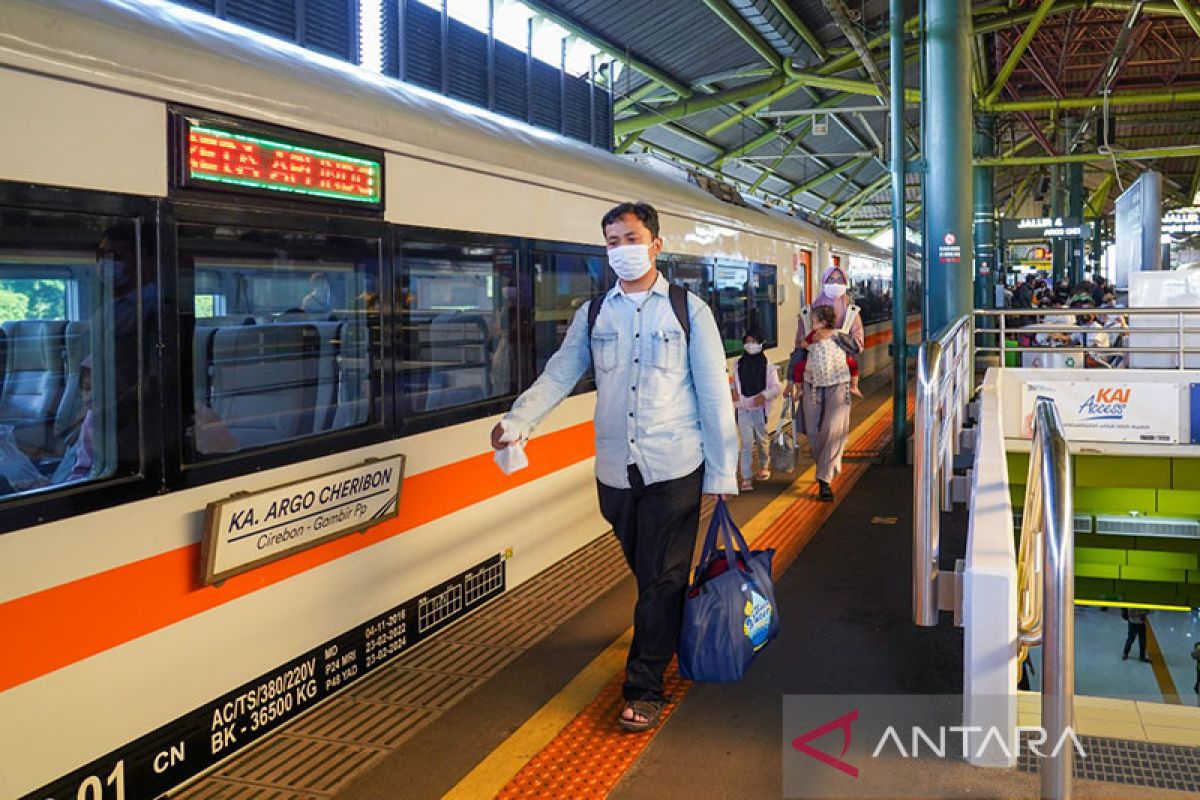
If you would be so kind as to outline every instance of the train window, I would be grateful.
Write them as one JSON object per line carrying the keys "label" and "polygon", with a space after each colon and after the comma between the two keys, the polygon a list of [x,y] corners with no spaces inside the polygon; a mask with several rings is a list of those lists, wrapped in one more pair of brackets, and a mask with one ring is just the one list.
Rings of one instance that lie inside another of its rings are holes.
{"label": "train window", "polygon": [[178,229],[185,389],[189,385],[186,436],[189,460],[244,451],[309,436],[371,424],[380,421],[381,318],[379,304],[381,240],[373,238],[219,225],[180,223]]}
{"label": "train window", "polygon": [[113,216],[0,208],[0,429],[0,499],[54,490],[59,487],[138,473],[140,466],[138,391],[141,377],[138,364],[143,315],[155,306],[154,287],[139,286],[139,233],[136,221]]}
{"label": "train window", "polygon": [[777,321],[777,269],[774,265],[753,264],[751,275],[751,290],[750,295],[752,307],[751,321],[753,326],[758,328],[766,338],[764,345],[768,347],[778,346]]}
{"label": "train window", "polygon": [[470,405],[516,394],[519,387],[520,365],[517,333],[519,326],[516,252],[508,247],[459,245],[408,241],[403,243],[398,310],[398,376],[402,411],[408,414],[422,414]]}
{"label": "train window", "polygon": [[715,310],[717,324],[723,340],[727,354],[733,355],[741,352],[743,339],[749,328],[749,287],[750,273],[749,264],[728,262],[718,264],[715,270],[716,305]]}
{"label": "train window", "polygon": [[687,259],[686,257],[674,256],[671,260],[669,280],[684,287],[699,297],[707,304],[711,305],[713,292],[712,273],[711,268],[707,263]]}
{"label": "train window", "polygon": [[[540,374],[565,337],[567,329],[578,308],[586,302],[611,288],[615,279],[603,255],[584,255],[534,250],[532,261],[534,288],[534,336],[536,373]],[[594,385],[593,379],[585,377],[575,391],[589,391]]]}

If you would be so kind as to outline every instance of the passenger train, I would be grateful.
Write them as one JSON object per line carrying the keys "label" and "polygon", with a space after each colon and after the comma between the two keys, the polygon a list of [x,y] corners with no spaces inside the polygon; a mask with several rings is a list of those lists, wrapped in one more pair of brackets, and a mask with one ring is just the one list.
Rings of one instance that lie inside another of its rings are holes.
{"label": "passenger train", "polygon": [[740,207],[604,152],[173,6],[148,0],[8,0],[0,30],[0,563],[0,797],[111,798],[154,796],[191,778],[608,530],[597,510],[591,460],[593,399],[586,381],[547,421],[529,446],[530,468],[506,478],[492,462],[488,431],[555,350],[577,306],[610,285],[598,220],[620,200],[644,199],[660,209],[666,247],[659,268],[709,301],[733,357],[749,324],[766,329],[771,360],[787,360],[799,311],[826,265],[846,266],[868,326],[864,374],[886,367],[890,300],[888,253],[769,210]]}

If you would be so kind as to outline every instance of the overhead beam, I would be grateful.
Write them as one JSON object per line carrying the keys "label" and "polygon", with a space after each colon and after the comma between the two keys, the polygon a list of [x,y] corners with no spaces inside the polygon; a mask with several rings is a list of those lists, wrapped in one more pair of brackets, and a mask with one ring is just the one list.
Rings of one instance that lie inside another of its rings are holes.
{"label": "overhead beam", "polygon": [[891,178],[890,174],[885,174],[861,190],[832,212],[832,216],[836,218],[844,214],[846,210],[851,208],[858,203],[866,200],[886,188]]}
{"label": "overhead beam", "polygon": [[1104,211],[1108,196],[1116,177],[1114,173],[1108,173],[1091,193],[1088,198],[1085,205],[1085,215],[1095,218],[1103,216]]}
{"label": "overhead beam", "polygon": [[800,184],[788,192],[786,196],[792,198],[809,191],[818,186],[825,181],[859,165],[864,162],[871,160],[869,157],[860,157],[846,162],[831,169],[824,173],[806,181]]}
{"label": "overhead beam", "polygon": [[[989,102],[980,102],[979,110],[997,112],[1028,111],[1047,111],[1091,108],[1103,105],[1105,101],[1100,95],[1092,97],[1044,98],[1024,100]],[[1168,91],[1125,91],[1111,96],[1108,100],[1109,108],[1135,105],[1166,104],[1200,102],[1200,88]]]}
{"label": "overhead beam", "polygon": [[769,64],[778,71],[782,71],[782,65],[783,59],[775,49],[725,0],[703,0],[704,4],[710,8],[719,18],[761,56]]}
{"label": "overhead beam", "polygon": [[799,17],[791,7],[788,0],[770,0],[771,4],[780,14],[796,34],[802,38],[812,49],[821,61],[826,61],[829,55],[827,50],[817,37]]}
{"label": "overhead beam", "polygon": [[1195,34],[1200,38],[1200,14],[1198,14],[1196,8],[1192,6],[1190,2],[1185,2],[1185,0],[1174,0],[1175,4],[1192,29]]}
{"label": "overhead beam", "polygon": [[641,131],[667,121],[672,121],[731,103],[748,100],[776,91],[786,83],[787,79],[781,74],[739,87],[721,91],[708,95],[694,95],[649,112],[614,121],[614,135],[621,136]]}
{"label": "overhead beam", "polygon": [[710,127],[705,133],[706,136],[713,136],[739,123],[747,117],[752,117],[759,112],[802,88],[802,83],[788,82],[775,91],[743,108],[735,114]]}
{"label": "overhead beam", "polygon": [[1024,29],[1005,62],[999,71],[994,82],[982,99],[983,106],[991,103],[998,97],[1036,33],[1054,5],[1054,0],[1042,0],[1031,19]]}
{"label": "overhead beam", "polygon": [[880,98],[886,98],[889,90],[888,83],[874,60],[860,31],[852,22],[850,18],[850,13],[843,0],[824,0],[825,9],[830,13],[839,29],[850,44],[852,49],[857,55],[872,82],[878,90]]}
{"label": "overhead beam", "polygon": [[[811,124],[811,119],[803,117],[798,117],[790,120],[778,129],[771,129],[745,144],[726,152],[712,162],[713,166],[719,166],[727,161],[746,155],[758,149],[781,135],[789,132],[806,123]],[[817,104],[816,109],[825,106],[836,106],[852,95],[843,93],[831,97]]]}
{"label": "overhead beam", "polygon": [[[802,140],[802,136],[795,136],[780,155],[774,160],[770,166],[763,170],[761,174],[750,187],[751,191],[756,191],[767,178],[771,176],[796,148],[800,146]],[[793,196],[789,193],[789,197]]]}
{"label": "overhead beam", "polygon": [[569,32],[590,43],[602,52],[626,64],[682,97],[689,97],[692,93],[690,88],[657,67],[631,55],[629,51],[568,17],[543,0],[522,0],[523,4],[542,17],[553,22]]}
{"label": "overhead beam", "polygon": [[1006,156],[976,159],[973,163],[977,166],[996,166],[1003,167],[1077,163],[1124,161],[1134,161],[1192,157],[1200,156],[1200,145],[1154,148],[1116,152],[1107,154],[1091,153],[1066,154],[1051,156]]}

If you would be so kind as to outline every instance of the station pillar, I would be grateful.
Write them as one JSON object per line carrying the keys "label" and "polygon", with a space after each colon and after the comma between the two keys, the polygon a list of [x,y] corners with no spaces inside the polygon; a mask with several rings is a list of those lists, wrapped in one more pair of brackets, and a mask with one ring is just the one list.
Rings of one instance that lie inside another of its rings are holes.
{"label": "station pillar", "polygon": [[[975,294],[975,308],[996,308],[996,286],[999,279],[998,268],[994,196],[994,166],[975,166],[973,179]],[[977,157],[992,157],[995,153],[995,116],[988,114],[981,114],[975,120],[973,153]]]}
{"label": "station pillar", "polygon": [[[1070,163],[1065,166],[1066,172],[1067,213],[1070,217],[1082,220],[1084,212],[1084,202],[1083,163]],[[1085,240],[1081,237],[1069,240],[1066,244],[1067,248],[1068,271],[1072,287],[1078,285],[1084,278],[1084,250]],[[1075,141],[1080,124],[1078,118],[1068,118],[1064,123],[1064,131],[1068,143]]]}
{"label": "station pillar", "polygon": [[[1065,188],[1063,178],[1063,165],[1053,163],[1050,167],[1051,173],[1051,217],[1056,218],[1062,217],[1065,212]],[[1053,280],[1056,284],[1064,278],[1069,278],[1067,266],[1067,241],[1059,236],[1050,240],[1052,259]]]}
{"label": "station pillar", "polygon": [[925,219],[923,243],[924,291],[923,328],[927,339],[953,320],[971,311],[974,300],[972,286],[972,145],[971,44],[972,32],[971,5],[960,0],[927,0],[924,22],[923,89],[924,156],[927,166],[923,195]]}

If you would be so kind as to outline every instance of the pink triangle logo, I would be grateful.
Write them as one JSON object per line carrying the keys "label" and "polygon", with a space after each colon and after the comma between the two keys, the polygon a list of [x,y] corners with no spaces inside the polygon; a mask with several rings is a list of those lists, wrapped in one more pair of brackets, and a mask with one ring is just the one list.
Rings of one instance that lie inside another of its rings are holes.
{"label": "pink triangle logo", "polygon": [[[794,749],[844,773],[854,778],[858,777],[859,771],[856,767],[842,760],[850,746],[852,733],[851,724],[858,719],[860,712],[856,709],[844,715],[809,731],[794,739],[791,744]],[[836,757],[811,747],[808,743],[819,738],[837,729],[841,729],[843,737],[843,745],[840,755]]]}

